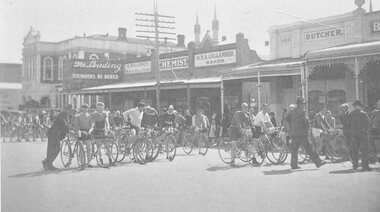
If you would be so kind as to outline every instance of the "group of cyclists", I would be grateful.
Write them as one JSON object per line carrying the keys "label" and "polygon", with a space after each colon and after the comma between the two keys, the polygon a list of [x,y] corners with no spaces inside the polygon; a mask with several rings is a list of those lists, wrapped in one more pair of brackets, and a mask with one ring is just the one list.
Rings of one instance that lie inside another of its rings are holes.
{"label": "group of cyclists", "polygon": [[9,141],[10,142],[32,141],[38,141],[36,140],[46,141],[46,133],[47,129],[51,127],[53,116],[57,113],[53,111],[47,112],[43,110],[39,111],[29,111],[25,112],[19,111],[1,111],[1,137],[3,142]]}
{"label": "group of cyclists", "polygon": [[[236,167],[235,159],[244,153],[247,160],[254,165],[260,165],[265,157],[268,157],[268,151],[272,151],[277,163],[284,162],[291,140],[288,127],[284,121],[286,114],[295,109],[296,105],[290,105],[288,110],[284,110],[283,119],[278,127],[273,113],[269,109],[269,105],[263,104],[259,111],[256,103],[243,103],[240,110],[232,113],[227,110],[222,117],[215,113],[209,118],[205,116],[203,108],[196,108],[195,114],[191,115],[189,109],[175,109],[173,105],[163,110],[161,114],[155,109],[142,102],[138,103],[137,107],[121,112],[117,110],[111,113],[105,107],[104,103],[98,102],[95,110],[91,110],[87,104],[83,104],[79,110],[70,109],[66,111],[67,132],[64,138],[78,140],[83,146],[87,168],[92,166],[89,162],[94,155],[94,145],[100,148],[103,140],[108,138],[116,140],[119,154],[129,153],[130,149],[120,146],[120,140],[125,139],[125,129],[128,129],[128,139],[133,143],[149,137],[150,142],[154,145],[154,139],[158,137],[157,132],[166,132],[175,137],[175,147],[183,146],[186,153],[190,153],[192,149],[198,147],[199,153],[204,155],[207,151],[201,151],[202,145],[207,148],[212,146],[222,144],[228,138],[229,147],[223,147],[230,157],[227,163]],[[336,162],[337,150],[332,152],[332,148],[350,149],[349,134],[347,130],[347,117],[349,113],[347,104],[343,104],[340,108],[339,122],[343,124],[343,130],[337,128],[335,119],[326,108],[322,108],[311,120],[311,127],[309,137],[316,153]],[[22,134],[20,129],[28,128],[33,133],[43,128],[45,136],[49,138],[48,129],[51,129],[54,122],[59,113],[58,111],[48,112],[42,111],[39,113],[1,114],[2,136],[6,132]],[[380,150],[376,147],[374,139],[378,137],[380,126],[380,100],[377,109],[370,114],[371,127],[368,133],[370,140],[370,147],[379,161],[380,155]],[[106,157],[99,158],[98,163],[114,164],[117,159],[111,157],[113,149],[108,145],[104,145],[105,153],[108,157],[108,162]],[[52,163],[48,164],[43,161],[44,170],[52,170],[56,169],[52,164],[55,158],[55,154],[48,160]],[[169,145],[165,140],[163,144],[167,159],[171,160],[175,157],[169,155]],[[261,147],[256,142],[272,143],[272,150],[268,145]],[[341,138],[346,142],[342,148],[335,138]],[[142,160],[148,160],[148,147],[145,143],[145,155]],[[36,140],[37,136],[31,136],[29,140]],[[246,138],[250,140],[251,144],[245,143]],[[219,149],[219,154],[223,161],[222,154]],[[147,132],[152,134],[147,137]],[[101,154],[99,150],[96,154]]]}

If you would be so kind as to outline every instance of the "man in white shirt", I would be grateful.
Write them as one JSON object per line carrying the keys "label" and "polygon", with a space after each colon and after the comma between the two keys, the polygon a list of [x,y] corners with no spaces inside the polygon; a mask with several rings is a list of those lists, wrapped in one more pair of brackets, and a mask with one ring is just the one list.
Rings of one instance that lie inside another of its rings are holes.
{"label": "man in white shirt", "polygon": [[259,133],[263,133],[268,131],[268,129],[274,128],[274,127],[270,120],[269,113],[268,115],[269,110],[269,106],[265,104],[264,104],[261,109],[261,110],[256,116],[254,121],[254,125]]}
{"label": "man in white shirt", "polygon": [[140,102],[136,108],[131,108],[133,109],[128,110],[123,113],[124,119],[125,120],[131,124],[131,128],[136,130],[136,134],[137,134],[141,126],[142,116],[143,118],[143,112],[145,108],[145,104],[142,102]]}

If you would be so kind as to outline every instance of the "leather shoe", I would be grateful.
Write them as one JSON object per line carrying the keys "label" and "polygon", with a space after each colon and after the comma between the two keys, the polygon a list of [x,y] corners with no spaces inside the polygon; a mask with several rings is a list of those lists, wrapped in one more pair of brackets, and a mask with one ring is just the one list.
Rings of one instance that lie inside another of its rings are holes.
{"label": "leather shoe", "polygon": [[373,169],[369,167],[366,167],[361,170],[365,171],[372,171]]}
{"label": "leather shoe", "polygon": [[317,168],[319,168],[327,163],[326,161],[323,161],[317,164],[316,165]]}

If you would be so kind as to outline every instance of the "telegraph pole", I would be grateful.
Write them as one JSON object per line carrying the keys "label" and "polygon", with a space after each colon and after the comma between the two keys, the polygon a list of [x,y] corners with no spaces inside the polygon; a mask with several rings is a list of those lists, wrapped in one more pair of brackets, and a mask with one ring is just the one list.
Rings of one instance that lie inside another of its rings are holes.
{"label": "telegraph pole", "polygon": [[[165,46],[167,40],[176,40],[175,38],[169,37],[160,37],[160,34],[167,35],[177,35],[173,32],[163,31],[159,31],[160,29],[165,30],[175,30],[174,24],[175,24],[174,20],[175,16],[159,15],[158,12],[157,0],[153,0],[154,2],[154,14],[148,13],[134,13],[139,18],[136,18],[137,23],[136,26],[142,28],[146,28],[143,30],[136,30],[136,32],[143,33],[146,35],[137,35],[137,37],[141,37],[149,39],[154,38],[155,39],[154,46],[155,61],[156,85],[156,108],[159,113],[161,111],[160,104],[160,80],[159,59],[159,46],[160,48],[159,42],[160,38],[165,40]],[[148,35],[145,33],[154,33],[154,37]],[[165,25],[159,25],[161,24],[167,24]]]}

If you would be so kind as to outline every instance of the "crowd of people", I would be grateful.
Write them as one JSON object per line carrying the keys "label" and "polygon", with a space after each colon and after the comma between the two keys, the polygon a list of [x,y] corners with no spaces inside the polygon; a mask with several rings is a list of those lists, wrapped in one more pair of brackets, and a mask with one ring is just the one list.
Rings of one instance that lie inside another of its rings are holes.
{"label": "crowd of people", "polygon": [[[73,110],[70,104],[65,111],[57,111],[34,113],[22,113],[14,115],[1,114],[1,120],[2,128],[6,126],[24,126],[29,125],[33,128],[42,127],[47,130],[48,145],[46,158],[43,162],[44,169],[49,170],[56,169],[52,164],[59,153],[61,141],[71,129],[75,132],[79,139],[84,141],[84,146],[90,149],[89,136],[105,136],[113,129],[128,125],[137,136],[141,128],[150,127],[156,127],[160,128],[169,127],[175,128],[181,132],[190,127],[198,129],[209,142],[215,144],[218,137],[229,137],[232,141],[232,149],[231,153],[232,161],[231,166],[236,166],[234,160],[236,156],[235,150],[240,138],[249,130],[255,139],[276,129],[281,128],[282,138],[289,145],[291,154],[291,169],[298,169],[298,151],[300,144],[318,168],[326,163],[319,158],[320,154],[324,152],[324,136],[337,128],[336,120],[326,108],[322,108],[310,121],[305,112],[306,102],[302,97],[297,97],[296,104],[291,104],[288,109],[284,109],[282,119],[278,128],[275,114],[269,110],[269,105],[263,104],[259,111],[256,104],[242,103],[241,110],[231,113],[225,106],[225,112],[222,116],[214,111],[209,119],[201,108],[197,108],[195,114],[191,115],[189,109],[175,109],[172,104],[160,114],[157,110],[141,102],[134,108],[121,112],[117,110],[111,113],[105,108],[104,103],[98,102],[95,111],[90,111],[88,104],[83,104],[79,111]],[[353,110],[349,112],[349,104],[341,105],[340,110],[339,121],[342,125],[342,130],[345,137],[347,147],[351,150],[353,165],[354,170],[358,168],[358,161],[361,157],[363,170],[371,170],[368,164],[368,152],[371,147],[380,159],[379,137],[380,133],[380,99],[377,103],[377,109],[369,114],[363,111],[363,104],[359,101],[354,101]],[[314,145],[310,141],[310,135],[314,142],[320,145]],[[176,142],[181,143],[180,135]],[[252,162],[257,164],[255,157]]]}

